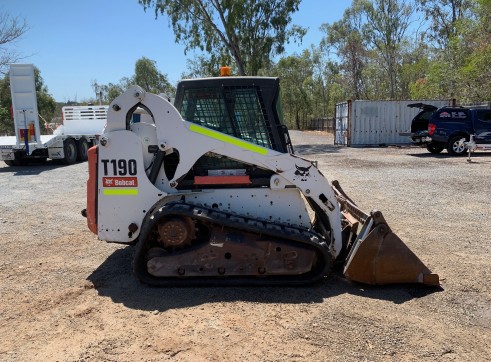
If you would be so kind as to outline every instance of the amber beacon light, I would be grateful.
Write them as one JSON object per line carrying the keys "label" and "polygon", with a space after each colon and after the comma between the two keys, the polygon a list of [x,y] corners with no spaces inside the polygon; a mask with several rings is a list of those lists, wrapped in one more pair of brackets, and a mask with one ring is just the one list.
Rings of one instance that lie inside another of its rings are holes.
{"label": "amber beacon light", "polygon": [[221,66],[220,69],[220,76],[230,76],[231,72],[230,67],[228,66]]}

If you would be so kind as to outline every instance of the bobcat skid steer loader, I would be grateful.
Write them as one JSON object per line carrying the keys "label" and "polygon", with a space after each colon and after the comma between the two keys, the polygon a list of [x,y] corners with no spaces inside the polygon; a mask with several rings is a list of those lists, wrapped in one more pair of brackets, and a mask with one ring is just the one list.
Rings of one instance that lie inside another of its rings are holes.
{"label": "bobcat skid steer loader", "polygon": [[219,77],[183,81],[179,84],[174,105],[163,97],[146,92],[136,85],[113,101],[109,108],[106,127],[99,144],[89,150],[89,173],[86,214],[89,229],[103,241],[136,244],[133,271],[143,283],[159,286],[240,285],[302,285],[316,281],[328,275],[334,261],[344,260],[344,275],[350,280],[371,284],[408,283],[439,285],[438,275],[432,273],[391,230],[380,211],[362,212],[335,181],[329,182],[312,162],[294,155],[287,128],[283,125],[279,93],[279,79],[263,77]]}

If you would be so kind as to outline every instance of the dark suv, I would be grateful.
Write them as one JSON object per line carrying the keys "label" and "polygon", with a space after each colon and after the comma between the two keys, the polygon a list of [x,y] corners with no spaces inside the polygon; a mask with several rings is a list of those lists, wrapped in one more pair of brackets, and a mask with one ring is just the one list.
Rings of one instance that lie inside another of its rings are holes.
{"label": "dark suv", "polygon": [[471,135],[475,135],[475,142],[479,144],[491,144],[491,108],[481,108],[447,107],[443,107],[434,112],[431,117],[428,126],[428,135],[431,139],[431,143],[435,149],[432,153],[440,153],[445,147],[450,155],[465,155],[466,151],[465,141],[469,141]]}

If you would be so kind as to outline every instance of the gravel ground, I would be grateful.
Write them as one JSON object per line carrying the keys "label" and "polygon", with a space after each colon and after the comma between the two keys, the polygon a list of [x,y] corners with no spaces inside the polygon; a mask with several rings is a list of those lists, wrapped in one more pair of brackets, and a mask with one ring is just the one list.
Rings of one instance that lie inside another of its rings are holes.
{"label": "gravel ground", "polygon": [[489,216],[491,187],[491,153],[477,153],[470,164],[461,158],[430,154],[423,149],[407,147],[370,148],[349,148],[333,146],[332,136],[320,133],[290,132],[298,154],[317,161],[326,178],[339,180],[346,192],[365,210],[381,209],[392,228],[442,281],[442,289],[429,289],[416,286],[369,287],[345,281],[337,271],[319,285],[302,288],[190,288],[156,289],[140,285],[131,274],[132,248],[101,242],[87,229],[79,210],[85,207],[86,163],[63,167],[51,162],[20,168],[7,166],[0,161],[0,227],[3,237],[0,244],[0,361],[211,361],[487,361],[491,360],[491,220]]}

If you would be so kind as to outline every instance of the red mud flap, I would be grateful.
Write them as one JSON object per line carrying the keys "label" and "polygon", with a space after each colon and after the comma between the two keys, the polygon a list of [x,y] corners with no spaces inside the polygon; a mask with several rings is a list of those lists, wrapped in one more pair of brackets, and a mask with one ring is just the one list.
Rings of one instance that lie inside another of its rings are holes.
{"label": "red mud flap", "polygon": [[426,285],[435,286],[439,286],[439,276],[431,272],[423,263],[404,243],[397,235],[393,233],[387,224],[381,212],[377,211],[373,211],[361,231],[357,239],[354,243],[347,257],[344,269],[344,275],[350,280],[363,283],[375,285],[406,283],[421,283]]}
{"label": "red mud flap", "polygon": [[87,181],[87,207],[86,211],[87,223],[88,227],[94,234],[98,235],[97,220],[97,180],[98,176],[97,174],[98,150],[97,146],[92,146],[88,151],[88,159],[89,177]]}

